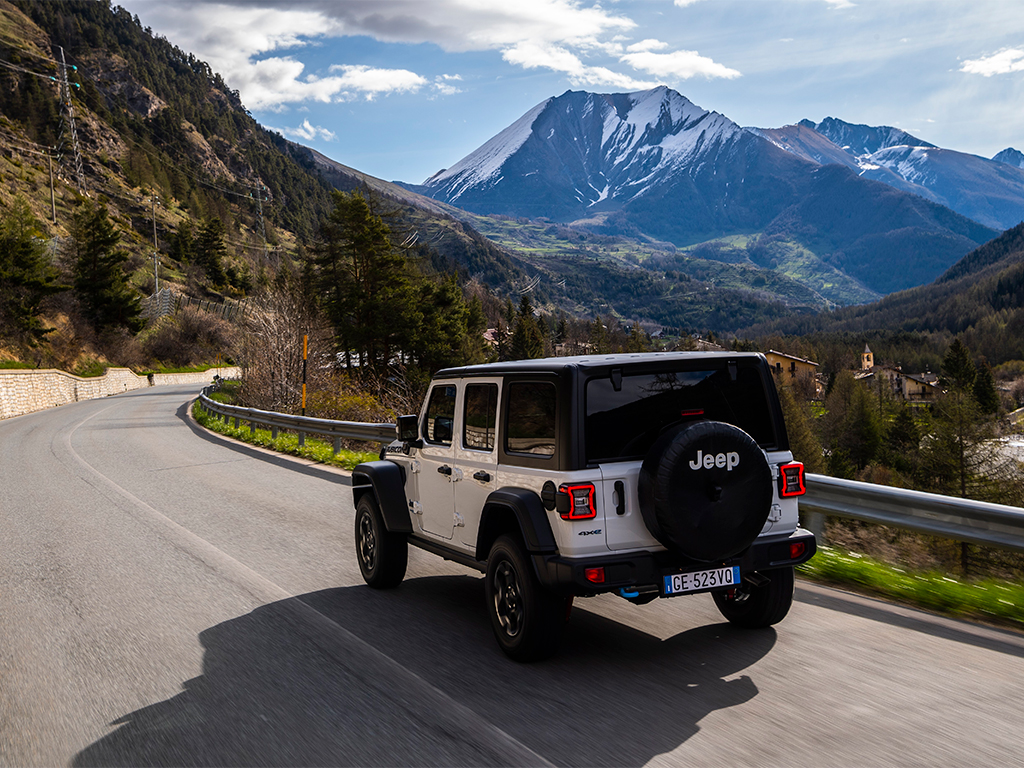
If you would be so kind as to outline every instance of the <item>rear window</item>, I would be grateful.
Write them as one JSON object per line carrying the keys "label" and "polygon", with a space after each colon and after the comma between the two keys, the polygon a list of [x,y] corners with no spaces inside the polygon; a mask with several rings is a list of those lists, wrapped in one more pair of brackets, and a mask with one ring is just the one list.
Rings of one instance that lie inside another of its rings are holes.
{"label": "rear window", "polygon": [[618,391],[609,377],[591,378],[586,385],[585,445],[588,462],[642,458],[665,429],[691,421],[710,420],[725,422],[743,429],[764,449],[777,448],[777,440],[772,419],[772,412],[758,367],[750,365],[728,366],[712,369],[666,371],[623,376]]}
{"label": "rear window", "polygon": [[507,404],[505,451],[509,453],[531,454],[542,457],[554,456],[556,440],[556,388],[552,383],[528,383],[513,383],[509,385]]}

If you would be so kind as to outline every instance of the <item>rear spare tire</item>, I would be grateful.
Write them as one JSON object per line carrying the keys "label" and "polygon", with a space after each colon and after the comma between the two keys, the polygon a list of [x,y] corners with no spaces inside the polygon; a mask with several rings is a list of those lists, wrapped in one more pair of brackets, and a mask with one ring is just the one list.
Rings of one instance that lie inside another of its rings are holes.
{"label": "rear spare tire", "polygon": [[654,443],[643,462],[639,478],[639,505],[646,525],[654,537],[672,552],[699,561],[718,561],[734,556],[747,548],[764,528],[773,500],[772,476],[766,455],[753,438],[737,427],[722,422],[702,421],[665,433]]}

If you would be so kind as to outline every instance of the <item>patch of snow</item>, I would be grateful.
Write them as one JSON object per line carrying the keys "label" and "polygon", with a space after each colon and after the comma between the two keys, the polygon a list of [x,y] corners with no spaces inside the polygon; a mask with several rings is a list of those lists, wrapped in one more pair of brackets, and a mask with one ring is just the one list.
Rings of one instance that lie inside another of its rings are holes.
{"label": "patch of snow", "polygon": [[595,205],[608,198],[610,187],[611,186],[606,184],[602,191],[600,189],[598,198],[591,203],[589,207]]}

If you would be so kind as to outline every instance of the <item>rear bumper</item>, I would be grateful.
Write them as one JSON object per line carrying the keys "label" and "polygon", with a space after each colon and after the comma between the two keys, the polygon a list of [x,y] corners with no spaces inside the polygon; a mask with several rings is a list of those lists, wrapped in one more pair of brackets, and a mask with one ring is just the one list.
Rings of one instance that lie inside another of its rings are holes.
{"label": "rear bumper", "polygon": [[[663,576],[668,573],[739,565],[742,574],[799,565],[809,560],[816,553],[816,540],[812,533],[798,527],[792,534],[760,537],[742,554],[734,558],[712,563],[688,560],[667,551],[646,551],[575,558],[569,558],[558,555],[534,554],[533,559],[540,581],[551,590],[563,595],[589,595],[641,588],[648,593],[651,587],[657,588]],[[586,570],[599,567],[604,568],[604,582],[597,585],[586,578]],[[796,558],[791,557],[793,544],[804,544],[802,553]]]}

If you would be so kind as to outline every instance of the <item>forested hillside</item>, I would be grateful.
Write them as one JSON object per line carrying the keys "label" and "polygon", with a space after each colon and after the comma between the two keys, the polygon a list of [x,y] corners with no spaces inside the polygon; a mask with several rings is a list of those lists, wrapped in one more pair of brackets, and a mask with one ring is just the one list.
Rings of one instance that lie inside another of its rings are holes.
{"label": "forested hillside", "polygon": [[793,317],[770,324],[750,328],[743,332],[754,335],[772,332],[800,335],[844,334],[870,340],[875,338],[914,337],[920,339],[932,335],[948,338],[959,335],[973,352],[983,356],[994,366],[1009,360],[1024,360],[1024,223],[968,254],[933,283],[890,295],[875,303],[809,316]]}
{"label": "forested hillside", "polygon": [[[72,190],[91,198],[106,197],[113,211],[131,221],[131,228],[151,241],[153,212],[145,210],[153,194],[161,204],[156,212],[158,245],[162,249],[183,222],[198,226],[206,219],[218,217],[229,234],[261,250],[264,228],[271,245],[277,244],[277,229],[303,239],[312,236],[329,207],[329,186],[290,153],[287,141],[259,126],[245,110],[238,97],[208,65],[145,29],[126,11],[103,2],[18,2],[0,2],[0,56],[6,63],[0,97],[6,145],[22,164],[46,164],[30,151],[56,147],[58,173],[67,186],[57,185],[60,209],[75,205]],[[12,183],[6,191],[26,192],[34,210],[45,212],[49,193],[32,184],[20,190]],[[59,93],[61,51],[69,67],[70,109]],[[58,234],[66,224],[66,217],[57,212]],[[77,158],[71,132],[73,118],[78,146]],[[75,172],[80,159],[82,177]]]}

